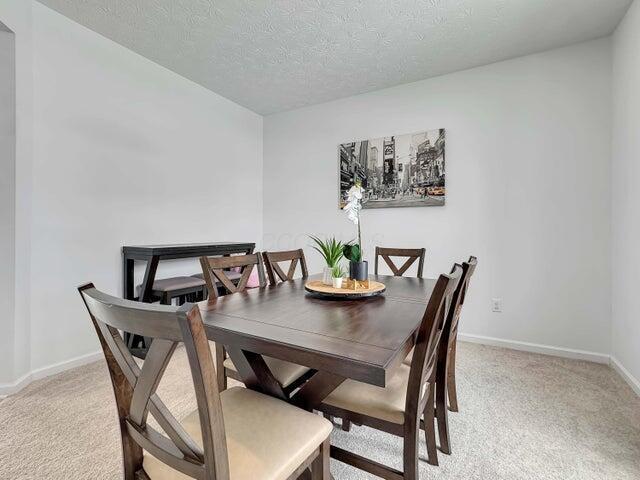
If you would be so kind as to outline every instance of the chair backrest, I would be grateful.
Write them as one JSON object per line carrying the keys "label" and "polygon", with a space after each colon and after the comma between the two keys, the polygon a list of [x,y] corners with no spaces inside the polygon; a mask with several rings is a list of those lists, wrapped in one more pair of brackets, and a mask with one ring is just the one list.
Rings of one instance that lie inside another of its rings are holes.
{"label": "chair backrest", "polygon": [[421,415],[427,399],[425,384],[433,379],[437,362],[439,346],[454,299],[454,295],[462,276],[462,267],[456,263],[451,274],[441,274],[437,281],[427,305],[421,324],[418,330],[408,382],[405,411],[411,418],[415,415]]}
{"label": "chair backrest", "polygon": [[[417,277],[422,279],[425,254],[426,250],[424,248],[414,249],[390,248],[376,247],[375,258],[375,274],[378,274],[379,257],[381,257],[389,267],[393,273],[394,276],[403,276],[406,271],[418,260]],[[399,267],[392,261],[390,257],[397,257],[406,258],[406,261]]]}
{"label": "chair backrest", "polygon": [[[142,450],[146,450],[159,460],[190,477],[205,480],[229,480],[229,467],[223,418],[211,352],[198,307],[188,303],[180,307],[148,304],[116,298],[99,291],[91,283],[78,288],[88,310],[105,355],[115,396],[120,423],[125,475],[126,480],[137,478],[142,469]],[[203,442],[202,448],[192,439],[156,393],[156,389],[178,344],[184,342],[196,396]],[[141,367],[134,361],[118,330],[125,331],[154,339]],[[165,436],[146,422],[150,412],[164,432]]]}
{"label": "chair backrest", "polygon": [[[218,297],[217,280],[223,286],[227,293],[237,293],[245,290],[250,276],[254,268],[257,269],[260,287],[266,286],[262,256],[259,252],[253,254],[218,257],[200,257],[200,261],[204,277],[209,293],[209,298],[213,298]],[[237,284],[230,280],[228,276],[228,270],[234,268],[239,268],[241,275]]]}
{"label": "chair backrest", "polygon": [[452,309],[450,314],[451,318],[449,322],[449,334],[448,338],[452,339],[455,338],[458,326],[461,310],[464,303],[470,279],[473,275],[477,266],[477,258],[473,256],[470,256],[469,261],[462,263],[463,274],[459,285],[457,289],[454,306]]}
{"label": "chair backrest", "polygon": [[[281,281],[288,281],[293,279],[298,263],[300,263],[302,276],[305,279],[308,275],[307,265],[303,249],[296,249],[298,250],[271,252],[263,252],[264,259],[266,267],[270,285],[274,285]],[[278,263],[282,262],[290,262],[286,274]]]}

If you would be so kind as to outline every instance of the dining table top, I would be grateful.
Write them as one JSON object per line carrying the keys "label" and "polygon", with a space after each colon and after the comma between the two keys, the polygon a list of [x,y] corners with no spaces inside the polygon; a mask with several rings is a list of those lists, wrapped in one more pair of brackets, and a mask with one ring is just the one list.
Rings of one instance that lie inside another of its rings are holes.
{"label": "dining table top", "polygon": [[211,299],[199,304],[208,338],[224,345],[232,345],[242,350],[281,359],[340,376],[384,387],[397,365],[401,363],[413,346],[416,332],[425,312],[426,304],[437,281],[430,279],[371,275],[370,279],[386,284],[386,291],[380,296],[359,299],[337,300],[317,298],[305,291],[304,286],[307,281],[321,278],[316,275],[261,288],[250,289],[240,293]]}

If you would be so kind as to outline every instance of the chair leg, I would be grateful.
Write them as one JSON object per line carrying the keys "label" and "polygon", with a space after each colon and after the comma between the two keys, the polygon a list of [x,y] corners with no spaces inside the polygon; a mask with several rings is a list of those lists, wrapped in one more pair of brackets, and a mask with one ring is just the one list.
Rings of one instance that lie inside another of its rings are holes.
{"label": "chair leg", "polygon": [[449,342],[445,340],[438,350],[438,356],[435,377],[435,384],[431,383],[435,388],[435,412],[437,419],[438,431],[441,451],[446,454],[451,454],[448,419],[447,396],[449,364],[450,356]]}
{"label": "chair leg", "polygon": [[172,303],[172,299],[170,295],[170,292],[165,292],[162,297],[161,302],[163,304],[167,305],[171,305]]}
{"label": "chair leg", "polygon": [[342,430],[346,432],[349,432],[351,429],[351,421],[346,419],[343,419],[342,422]]}
{"label": "chair leg", "polygon": [[436,382],[435,389],[436,394],[435,409],[437,420],[439,438],[441,451],[446,454],[451,454],[448,418],[448,411],[446,401],[446,386],[441,383],[443,382]]}
{"label": "chair leg", "polygon": [[428,463],[437,467],[438,463],[437,447],[435,435],[435,411],[434,384],[430,383],[428,387],[429,388],[428,399],[424,409],[424,428],[428,457]]}
{"label": "chair leg", "polygon": [[330,480],[330,463],[329,459],[330,449],[330,441],[328,437],[319,447],[319,453],[312,463],[311,468],[311,476],[312,480]]}
{"label": "chair leg", "polygon": [[451,346],[449,349],[449,358],[447,364],[447,386],[449,402],[449,410],[453,412],[459,412],[457,397],[457,393],[455,376],[456,364],[457,334],[453,341]]}
{"label": "chair leg", "polygon": [[227,389],[227,377],[225,371],[224,362],[226,354],[223,344],[215,343],[215,359],[216,375],[219,391],[221,392]]}
{"label": "chair leg", "polygon": [[405,424],[403,455],[403,476],[404,480],[419,480],[418,463],[418,439],[420,422],[417,418],[415,423]]}

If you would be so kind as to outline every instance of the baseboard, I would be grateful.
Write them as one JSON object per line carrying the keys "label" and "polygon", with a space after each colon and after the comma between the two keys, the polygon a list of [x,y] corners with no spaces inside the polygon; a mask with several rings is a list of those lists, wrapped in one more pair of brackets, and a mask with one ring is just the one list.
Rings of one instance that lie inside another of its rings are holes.
{"label": "baseboard", "polygon": [[477,335],[459,333],[458,338],[462,341],[511,349],[560,357],[580,360],[584,360],[602,364],[610,364],[610,355],[601,353],[565,348],[526,342],[502,339]]}
{"label": "baseboard", "polygon": [[[470,334],[459,333],[458,337],[461,341],[505,348],[566,358],[584,360],[602,364],[609,364],[629,385],[636,394],[640,397],[640,381],[633,376],[615,357],[606,354],[551,346]],[[70,369],[98,361],[103,358],[103,353],[99,351],[84,355],[62,362],[34,370],[11,383],[0,384],[0,398],[15,394],[32,382]]]}
{"label": "baseboard", "polygon": [[4,398],[10,395],[12,395],[18,392],[23,388],[27,386],[31,381],[31,373],[29,373],[24,375],[12,383],[4,383],[0,384],[0,399]]}
{"label": "baseboard", "polygon": [[610,365],[628,384],[637,395],[640,396],[640,381],[633,376],[613,355],[611,357]]}
{"label": "baseboard", "polygon": [[9,384],[0,384],[0,398],[15,394],[32,382],[77,367],[91,363],[104,358],[102,352],[98,351],[73,358],[69,360],[61,362],[34,370],[29,373],[24,375],[14,382]]}

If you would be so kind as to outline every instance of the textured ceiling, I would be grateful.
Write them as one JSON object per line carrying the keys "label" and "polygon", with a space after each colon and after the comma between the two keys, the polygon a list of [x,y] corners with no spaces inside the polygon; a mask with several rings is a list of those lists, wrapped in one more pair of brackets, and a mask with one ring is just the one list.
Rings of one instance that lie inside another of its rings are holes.
{"label": "textured ceiling", "polygon": [[44,4],[99,33],[188,78],[258,113],[267,114],[405,83],[611,34],[632,0],[39,0]]}

